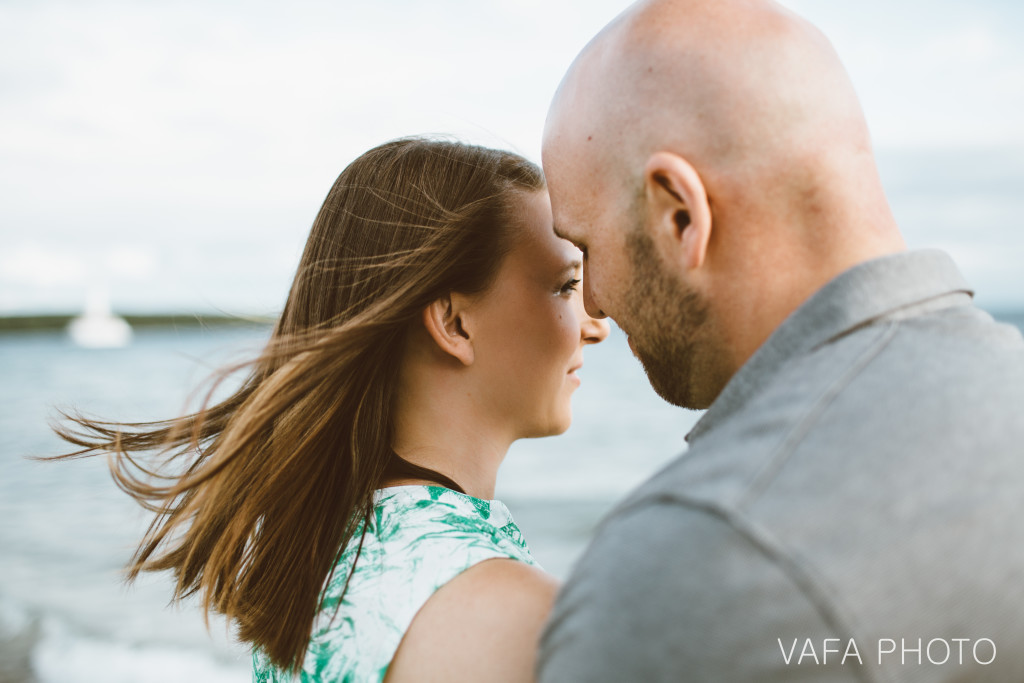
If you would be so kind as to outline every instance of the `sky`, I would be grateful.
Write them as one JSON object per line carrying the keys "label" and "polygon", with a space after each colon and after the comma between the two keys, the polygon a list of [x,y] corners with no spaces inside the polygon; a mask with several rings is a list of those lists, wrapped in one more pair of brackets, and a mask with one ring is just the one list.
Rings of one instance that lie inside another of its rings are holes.
{"label": "sky", "polygon": [[[334,178],[357,154],[388,139],[418,133],[452,134],[474,142],[510,148],[538,161],[545,112],[563,73],[586,42],[629,3],[606,0],[470,0],[270,3],[227,0],[148,2],[0,0],[0,315],[81,310],[89,292],[108,290],[115,309],[125,312],[220,311],[242,314],[274,314],[281,306],[313,218]],[[1024,209],[1024,11],[1019,1],[787,0],[782,3],[813,21],[831,38],[859,90],[896,215],[911,246],[950,250],[978,292],[978,303],[997,309],[1024,309],[1024,232],[1018,224]]]}

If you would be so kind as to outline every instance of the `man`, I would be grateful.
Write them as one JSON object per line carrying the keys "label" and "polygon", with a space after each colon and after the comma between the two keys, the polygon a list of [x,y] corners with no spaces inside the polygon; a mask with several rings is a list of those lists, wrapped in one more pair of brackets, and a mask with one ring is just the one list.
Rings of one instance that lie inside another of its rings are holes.
{"label": "man", "polygon": [[589,314],[615,318],[660,396],[685,408],[710,408],[689,435],[689,451],[648,481],[609,516],[563,588],[542,639],[538,672],[540,681],[861,681],[1024,680],[1024,343],[1018,330],[995,323],[971,303],[971,293],[951,260],[940,251],[907,252],[881,187],[864,118],[848,78],[827,40],[807,22],[768,0],[652,0],[632,6],[589,44],[566,75],[549,113],[542,153],[558,232],[585,251],[584,296]]}

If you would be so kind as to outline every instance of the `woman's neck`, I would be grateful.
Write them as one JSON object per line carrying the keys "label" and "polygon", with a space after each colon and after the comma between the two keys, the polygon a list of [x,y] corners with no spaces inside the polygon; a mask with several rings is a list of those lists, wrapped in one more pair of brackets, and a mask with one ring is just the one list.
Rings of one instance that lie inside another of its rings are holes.
{"label": "woman's neck", "polygon": [[[443,425],[433,424],[428,429],[410,429],[398,430],[394,445],[395,452],[407,461],[446,476],[455,481],[468,495],[486,500],[493,499],[498,469],[506,454],[510,444],[495,443],[470,430],[460,429],[458,425]],[[386,481],[385,486],[413,484],[439,484],[425,479],[403,478]]]}
{"label": "woman's neck", "polygon": [[[481,398],[480,380],[472,375],[469,369],[438,353],[433,342],[425,333],[412,339],[401,366],[396,394],[392,450],[407,461],[453,479],[469,495],[486,500],[493,499],[498,470],[512,443],[518,436],[508,422]],[[438,483],[424,480],[413,472],[405,477],[401,474],[386,483]]]}

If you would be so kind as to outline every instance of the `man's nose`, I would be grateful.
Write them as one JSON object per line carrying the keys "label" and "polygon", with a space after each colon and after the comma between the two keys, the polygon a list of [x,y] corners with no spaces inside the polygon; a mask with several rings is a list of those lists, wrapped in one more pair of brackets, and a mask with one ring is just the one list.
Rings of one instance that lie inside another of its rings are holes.
{"label": "man's nose", "polygon": [[598,319],[603,319],[607,316],[598,304],[595,295],[592,284],[592,279],[585,268],[583,279],[583,299],[585,311],[591,318]]}

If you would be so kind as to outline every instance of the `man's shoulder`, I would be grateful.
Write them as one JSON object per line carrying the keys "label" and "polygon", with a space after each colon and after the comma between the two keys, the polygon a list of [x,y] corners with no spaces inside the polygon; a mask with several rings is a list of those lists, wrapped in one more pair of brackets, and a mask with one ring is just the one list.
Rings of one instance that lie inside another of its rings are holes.
{"label": "man's shoulder", "polygon": [[774,465],[800,449],[811,450],[816,464],[846,462],[862,453],[899,448],[902,456],[927,458],[938,452],[959,448],[963,453],[965,438],[1008,452],[1018,452],[1024,435],[1024,419],[1019,418],[1019,407],[1024,404],[1024,339],[1016,328],[993,321],[989,315],[971,306],[958,306],[905,317],[891,316],[866,325],[781,364],[743,399],[743,404],[715,414],[715,405],[696,430],[687,452],[668,465],[630,498],[694,498],[725,503],[745,498],[775,472]]}
{"label": "man's shoulder", "polygon": [[[1014,503],[1024,486],[1024,468],[1019,457],[1024,447],[1024,420],[1018,413],[1024,402],[1024,346],[1017,331],[1000,328],[975,309],[883,322],[832,342],[832,346],[793,360],[740,409],[701,435],[690,448],[626,497],[605,520],[599,530],[599,552],[615,554],[617,545],[652,545],[652,552],[666,552],[674,546],[658,542],[668,527],[711,529],[731,542],[773,545],[773,562],[798,558],[836,584],[885,584],[886,576],[874,575],[880,557],[958,564],[940,557],[945,552],[956,555],[956,543],[943,530],[972,524],[977,532],[1016,546],[1024,544],[1024,525],[1015,518]],[[1024,551],[1002,559],[1003,566],[1024,567]],[[925,545],[914,548],[905,544],[912,537]]]}
{"label": "man's shoulder", "polygon": [[[1019,517],[1019,492],[1024,489],[1024,418],[1024,343],[1018,330],[999,324],[969,305],[876,319],[767,369],[731,395],[740,398],[715,414],[683,453],[633,492],[606,518],[562,593],[541,652],[548,681],[568,672],[580,680],[598,680],[598,667],[637,672],[671,670],[671,662],[686,661],[686,674],[734,672],[734,680],[752,679],[744,665],[755,661],[784,677],[785,644],[838,640],[869,646],[904,637],[910,644],[942,632],[976,640],[1001,633],[1000,648],[1024,637],[1019,615],[1018,578],[1024,571],[1024,524]],[[568,642],[580,656],[558,656]]]}
{"label": "man's shoulder", "polygon": [[969,306],[877,321],[785,363],[738,407],[703,430],[684,452],[627,497],[619,509],[638,508],[657,500],[659,504],[726,511],[746,507],[749,514],[756,514],[753,504],[759,498],[776,496],[797,506],[836,498],[831,483],[841,490],[858,489],[868,479],[879,490],[898,490],[955,476],[965,484],[959,494],[970,495],[972,478],[1013,482],[1024,472],[1018,461],[1024,442],[1024,339],[1016,328],[994,322],[986,313]]}

